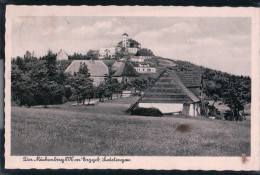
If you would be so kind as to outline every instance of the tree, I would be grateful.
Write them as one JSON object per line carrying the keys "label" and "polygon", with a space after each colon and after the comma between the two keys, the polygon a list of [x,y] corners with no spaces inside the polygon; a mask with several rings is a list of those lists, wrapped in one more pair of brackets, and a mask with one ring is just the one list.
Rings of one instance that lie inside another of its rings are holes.
{"label": "tree", "polygon": [[137,50],[136,56],[154,56],[153,52],[151,50],[144,48],[140,49],[138,52]]}
{"label": "tree", "polygon": [[82,64],[79,69],[79,71],[72,76],[70,78],[68,82],[70,82],[71,87],[73,88],[74,94],[75,96],[76,94],[77,98],[78,105],[81,100],[82,100],[83,105],[85,104],[85,100],[88,99],[90,103],[90,99],[94,96],[94,90],[93,81],[90,77],[90,74],[86,65],[84,64]]}
{"label": "tree", "polygon": [[48,52],[45,58],[46,59],[47,73],[50,79],[51,78],[52,78],[56,76],[57,74],[56,59],[56,55],[54,54],[53,53],[51,50],[48,50]]}
{"label": "tree", "polygon": [[151,77],[138,77],[131,81],[131,85],[135,88],[135,92],[137,90],[139,90],[139,95],[141,95],[142,91],[147,89],[149,86],[150,85],[155,81],[155,79]]}
{"label": "tree", "polygon": [[[63,80],[59,74],[56,67],[56,57],[50,50],[46,56],[44,56],[45,60],[40,60],[28,59],[26,63],[18,57],[16,61],[12,64],[12,99],[16,102],[21,106],[26,105],[29,107],[33,105],[44,105],[46,108],[48,104],[53,104],[62,103],[62,98],[64,95],[63,84],[61,83]],[[28,51],[25,57],[29,57],[30,53],[29,55]]]}
{"label": "tree", "polygon": [[105,88],[105,93],[110,101],[111,99],[112,101],[113,93],[115,93],[117,92],[118,83],[117,79],[113,79],[111,74],[109,74],[105,79],[105,84],[104,82]]}
{"label": "tree", "polygon": [[103,83],[101,83],[96,87],[96,91],[98,95],[99,99],[100,102],[104,102],[105,88],[106,90],[105,83],[101,82]]}
{"label": "tree", "polygon": [[25,73],[20,70],[17,65],[12,65],[11,78],[11,82],[12,100],[13,100],[20,106],[26,105],[29,107],[33,105],[33,95],[34,89],[31,87],[32,83],[32,82],[29,77],[30,75],[30,73],[29,72]]}
{"label": "tree", "polygon": [[35,97],[35,105],[39,105],[41,104],[45,106],[46,109],[47,105],[54,104],[58,104],[62,103],[62,98],[64,95],[64,86],[58,81],[59,79],[58,74],[57,72],[53,72],[48,69],[48,63],[46,62],[45,64],[32,70],[31,75],[31,77],[30,77],[33,82],[33,87],[35,90],[34,99]]}
{"label": "tree", "polygon": [[70,100],[71,95],[72,97],[73,91],[72,93],[72,88],[69,84],[68,86],[65,86],[64,94],[67,99]]}
{"label": "tree", "polygon": [[234,77],[231,77],[230,80],[229,84],[229,88],[228,88],[226,93],[225,94],[225,103],[231,110],[232,116],[230,116],[229,120],[241,120],[239,112],[240,111],[244,109],[243,101],[241,97],[241,95],[239,89],[239,83],[235,82],[234,81]]}
{"label": "tree", "polygon": [[14,62],[14,64],[16,64],[17,65],[19,70],[24,71],[26,71],[27,70],[26,65],[24,61],[21,57],[18,56]]}
{"label": "tree", "polygon": [[87,59],[97,60],[98,58],[98,52],[94,50],[89,50],[86,55]]}

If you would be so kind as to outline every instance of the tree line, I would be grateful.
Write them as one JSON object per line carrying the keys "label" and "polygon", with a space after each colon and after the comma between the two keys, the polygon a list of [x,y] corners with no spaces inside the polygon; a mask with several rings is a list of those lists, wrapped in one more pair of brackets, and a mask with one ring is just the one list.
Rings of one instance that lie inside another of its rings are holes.
{"label": "tree line", "polygon": [[241,114],[240,116],[241,111],[243,114],[246,104],[251,103],[251,78],[248,76],[238,76],[232,75],[218,71],[207,69],[206,70],[204,74],[204,92],[207,96],[215,101],[221,101],[225,103],[230,109],[230,115],[226,118],[229,120],[240,120]]}
{"label": "tree line", "polygon": [[99,98],[99,101],[104,102],[104,98],[111,100],[115,94],[117,97],[122,96],[123,91],[128,87],[136,88],[140,93],[147,85],[152,80],[144,78],[138,78],[131,83],[119,82],[115,79],[112,78],[112,71],[105,77],[105,81],[96,86],[93,83],[87,65],[83,64],[80,66],[79,71],[72,75],[64,72],[64,67],[68,66],[67,61],[62,61],[57,64],[56,58],[56,54],[49,50],[47,54],[39,59],[26,52],[23,58],[21,57],[12,58],[11,85],[12,102],[20,106],[27,106],[29,107],[37,105],[43,105],[45,106],[53,104],[61,104],[67,101],[77,101],[78,105],[80,103],[85,104],[87,99],[89,105],[89,103],[91,98]]}
{"label": "tree line", "polygon": [[187,68],[191,70],[200,70],[200,72],[203,72],[203,92],[207,100],[213,100],[214,102],[212,106],[210,106],[214,108],[214,103],[218,101],[222,102],[227,105],[230,109],[229,114],[226,119],[231,120],[240,120],[241,118],[240,112],[243,113],[246,105],[251,103],[251,78],[248,76],[238,76],[215,70],[210,69],[200,66],[198,66],[187,61],[176,60],[175,62],[179,65],[183,67]]}

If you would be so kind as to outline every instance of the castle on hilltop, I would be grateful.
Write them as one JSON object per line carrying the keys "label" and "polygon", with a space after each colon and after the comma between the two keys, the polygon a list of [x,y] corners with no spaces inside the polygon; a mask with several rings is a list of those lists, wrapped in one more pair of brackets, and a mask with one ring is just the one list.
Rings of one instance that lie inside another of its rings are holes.
{"label": "castle on hilltop", "polygon": [[139,49],[141,49],[141,44],[138,42],[130,38],[128,38],[128,34],[126,33],[125,32],[122,36],[122,41],[120,41],[117,45],[117,50],[119,51],[123,51],[128,52],[134,54],[136,54]]}
{"label": "castle on hilltop", "polygon": [[125,32],[122,36],[122,41],[119,42],[116,47],[112,47],[100,48],[99,53],[99,59],[109,58],[111,59],[115,58],[116,53],[125,52],[136,55],[135,54],[141,49],[141,44],[138,42],[130,38],[128,38],[128,34],[126,33]]}

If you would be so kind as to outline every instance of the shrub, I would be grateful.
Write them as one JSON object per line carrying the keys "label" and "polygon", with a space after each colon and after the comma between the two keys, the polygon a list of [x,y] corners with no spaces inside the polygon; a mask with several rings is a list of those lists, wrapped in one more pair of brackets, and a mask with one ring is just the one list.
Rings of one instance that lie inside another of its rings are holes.
{"label": "shrub", "polygon": [[161,117],[163,115],[161,111],[159,109],[155,108],[140,108],[142,107],[134,109],[131,113],[131,115],[135,115],[150,116],[156,116]]}

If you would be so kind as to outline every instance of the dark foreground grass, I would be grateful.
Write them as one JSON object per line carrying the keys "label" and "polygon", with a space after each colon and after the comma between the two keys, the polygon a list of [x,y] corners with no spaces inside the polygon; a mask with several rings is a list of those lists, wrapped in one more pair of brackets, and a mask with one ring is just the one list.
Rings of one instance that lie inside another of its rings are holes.
{"label": "dark foreground grass", "polygon": [[[203,119],[163,117],[161,118],[124,115],[117,115],[99,113],[95,110],[91,113],[86,109],[70,111],[65,108],[57,109],[39,109],[12,107],[11,134],[11,154],[14,155],[118,155],[141,156],[240,156],[243,154],[250,155],[250,121],[236,122],[223,121]],[[115,108],[115,111],[123,111]],[[110,110],[113,110],[110,103]]]}
{"label": "dark foreground grass", "polygon": [[137,97],[131,98],[123,98],[114,100],[94,106],[90,106],[86,107],[80,106],[63,105],[53,106],[49,109],[37,108],[26,108],[12,107],[11,136],[11,155],[112,155],[147,156],[240,156],[243,154],[250,155],[250,120],[239,122],[235,122],[212,120],[201,118],[184,118],[164,117],[160,118],[126,115],[124,112]]}

